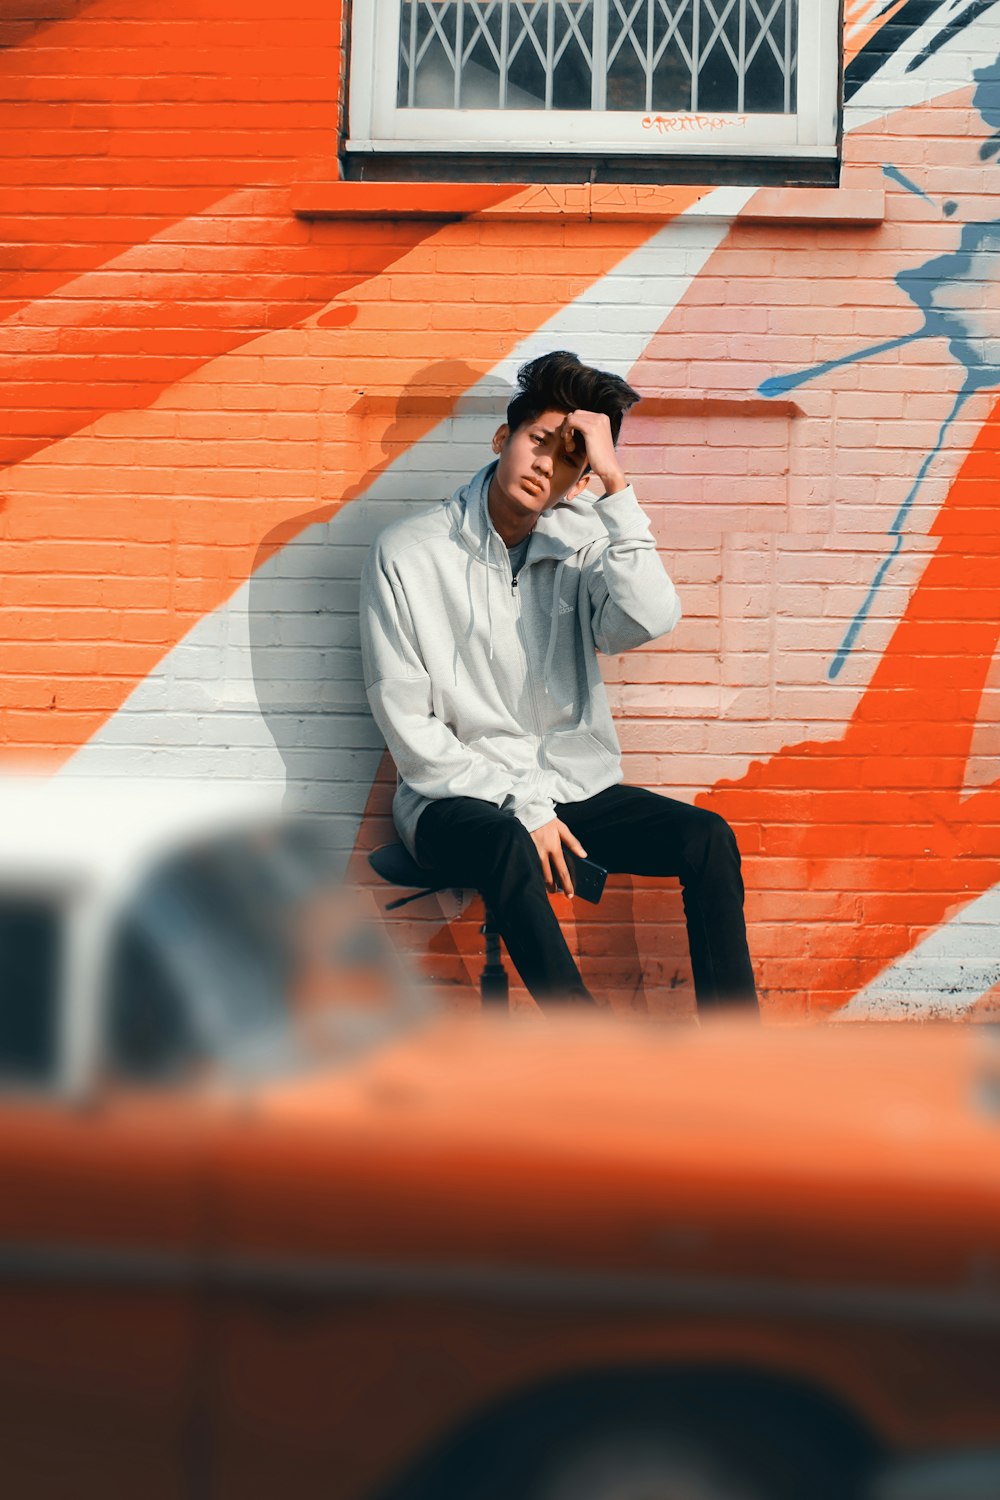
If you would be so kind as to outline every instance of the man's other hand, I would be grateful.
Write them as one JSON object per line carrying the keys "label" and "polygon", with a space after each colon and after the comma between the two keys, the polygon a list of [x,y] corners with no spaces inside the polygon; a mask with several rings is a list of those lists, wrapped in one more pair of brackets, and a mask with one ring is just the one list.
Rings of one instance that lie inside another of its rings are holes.
{"label": "man's other hand", "polygon": [[568,827],[557,818],[539,828],[531,831],[531,836],[539,855],[547,887],[551,893],[560,889],[571,898],[574,894],[572,881],[563,850],[564,844],[580,857],[586,858],[586,851]]}
{"label": "man's other hand", "polygon": [[606,494],[616,493],[626,487],[627,479],[619,463],[608,415],[578,408],[568,414],[563,423],[564,440],[568,456],[578,458],[585,456],[587,465],[604,485]]}

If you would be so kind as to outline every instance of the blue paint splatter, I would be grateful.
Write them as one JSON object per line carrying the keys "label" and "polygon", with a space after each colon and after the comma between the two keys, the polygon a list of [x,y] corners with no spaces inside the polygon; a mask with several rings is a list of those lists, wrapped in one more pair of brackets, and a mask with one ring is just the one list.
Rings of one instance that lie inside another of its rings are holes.
{"label": "blue paint splatter", "polygon": [[925,457],[911,488],[890,525],[888,533],[892,538],[892,545],[887,555],[881,560],[864,599],[853,617],[842,641],[835,654],[828,671],[831,680],[836,679],[843,667],[869,614],[877,594],[893,561],[901,550],[903,542],[903,526],[933,459],[941,449],[947,431],[969,393],[964,386],[956,397],[953,407],[941,425],[935,446]]}
{"label": "blue paint splatter", "polygon": [[943,212],[946,217],[950,217],[954,215],[958,208],[958,203],[954,200],[947,200],[943,205]]}
{"label": "blue paint splatter", "polygon": [[923,333],[913,333],[873,345],[847,355],[810,367],[805,370],[765,379],[758,387],[758,393],[766,397],[771,397],[783,394],[826,374],[833,370],[908,344],[921,337]]}
{"label": "blue paint splatter", "polygon": [[900,169],[893,165],[884,165],[883,174],[891,180],[896,182],[908,191],[922,198],[933,205],[933,201],[926,192],[904,174]]}
{"label": "blue paint splatter", "polygon": [[[853,647],[892,562],[902,548],[904,526],[920,488],[935,457],[941,451],[949,429],[967,399],[977,390],[1000,387],[1000,223],[1000,219],[964,225],[957,250],[896,274],[896,283],[923,314],[923,325],[905,336],[865,347],[849,355],[790,374],[767,379],[757,388],[765,398],[782,394],[838,368],[923,339],[945,338],[951,355],[965,370],[965,379],[929,453],[925,457],[914,482],[887,531],[893,543],[877,569],[864,600],[854,616],[827,672],[831,680],[837,677]],[[1000,56],[989,67],[973,72],[978,86],[973,101],[984,121],[999,133],[980,151],[983,158],[1000,149]],[[885,167],[885,174],[927,198],[894,167]]]}

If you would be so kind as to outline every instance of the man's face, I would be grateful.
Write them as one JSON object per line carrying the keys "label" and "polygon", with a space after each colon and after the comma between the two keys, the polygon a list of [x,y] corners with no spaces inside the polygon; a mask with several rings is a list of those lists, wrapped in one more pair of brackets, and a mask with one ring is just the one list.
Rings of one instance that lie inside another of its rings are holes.
{"label": "man's face", "polygon": [[566,425],[566,412],[551,409],[513,431],[505,424],[498,428],[493,441],[494,450],[500,455],[494,482],[504,501],[516,511],[537,516],[564,500],[571,500],[584,489],[589,475],[582,441],[573,442]]}

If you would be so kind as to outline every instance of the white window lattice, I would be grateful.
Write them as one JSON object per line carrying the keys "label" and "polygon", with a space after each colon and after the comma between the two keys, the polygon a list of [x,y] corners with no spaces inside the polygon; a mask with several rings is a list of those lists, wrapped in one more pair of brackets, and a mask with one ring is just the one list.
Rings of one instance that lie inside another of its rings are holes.
{"label": "white window lattice", "polygon": [[793,114],[796,107],[797,0],[401,0],[397,105],[402,108],[690,111]]}

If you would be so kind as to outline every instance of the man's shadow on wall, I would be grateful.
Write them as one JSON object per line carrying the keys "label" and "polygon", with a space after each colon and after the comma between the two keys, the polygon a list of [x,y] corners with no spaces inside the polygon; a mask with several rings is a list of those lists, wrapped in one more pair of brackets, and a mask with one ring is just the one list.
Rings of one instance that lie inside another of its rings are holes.
{"label": "man's shadow on wall", "polygon": [[286,769],[285,810],[317,814],[326,819],[330,843],[347,867],[384,755],[384,744],[369,714],[363,679],[358,615],[360,573],[370,545],[386,526],[423,507],[446,499],[489,459],[492,434],[503,418],[512,388],[456,360],[426,365],[400,392],[363,392],[350,410],[340,440],[370,450],[362,477],[341,495],[335,515],[326,507],[285,520],[260,543],[249,585],[249,637],[257,702]]}

